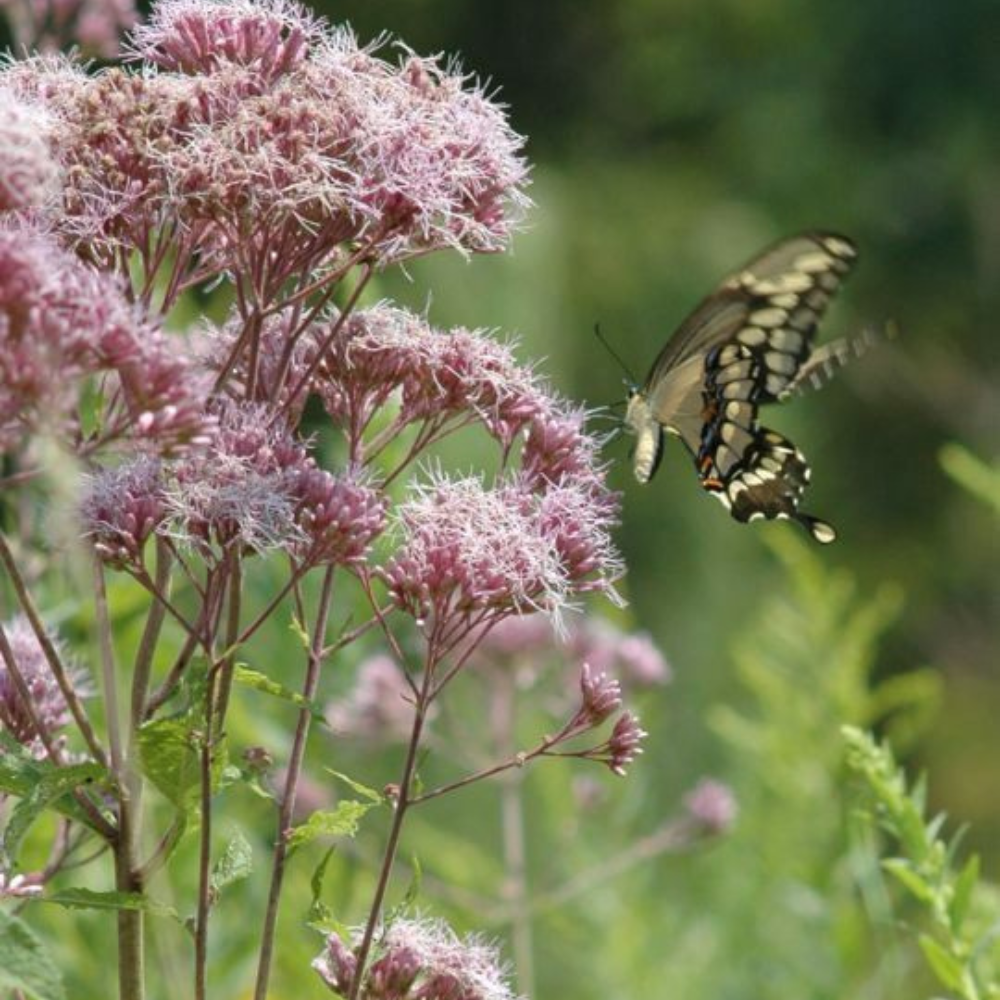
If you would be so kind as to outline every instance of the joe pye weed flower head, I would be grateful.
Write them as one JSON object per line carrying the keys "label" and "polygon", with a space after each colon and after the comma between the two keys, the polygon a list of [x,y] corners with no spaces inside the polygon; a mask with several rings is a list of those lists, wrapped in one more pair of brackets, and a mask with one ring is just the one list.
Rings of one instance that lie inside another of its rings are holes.
{"label": "joe pye weed flower head", "polygon": [[[430,318],[371,297],[377,272],[431,252],[490,253],[505,250],[528,205],[528,169],[503,108],[451,64],[387,44],[366,46],[289,0],[161,0],[128,39],[126,64],[95,71],[70,58],[35,56],[0,66],[0,105],[8,109],[0,158],[0,439],[12,488],[35,500],[47,481],[42,433],[77,462],[80,535],[93,572],[94,665],[108,702],[97,726],[79,697],[80,675],[60,646],[40,661],[29,639],[37,636],[36,575],[20,573],[12,552],[41,542],[29,518],[0,553],[29,631],[16,618],[8,633],[23,685],[0,671],[0,725],[36,764],[64,774],[56,800],[69,827],[41,881],[57,875],[82,838],[103,839],[115,854],[115,891],[138,894],[169,860],[183,829],[197,829],[200,864],[194,922],[194,996],[209,995],[209,924],[219,887],[211,865],[220,850],[211,818],[233,739],[227,719],[245,684],[297,707],[291,738],[252,750],[282,777],[276,794],[269,899],[260,920],[255,999],[268,994],[288,849],[313,835],[294,824],[307,744],[323,675],[357,664],[356,641],[380,646],[355,691],[328,713],[343,739],[384,724],[403,748],[388,839],[362,925],[349,944],[334,936],[315,968],[346,997],[497,998],[511,996],[493,949],[432,920],[386,919],[385,900],[405,819],[413,806],[502,771],[553,755],[600,763],[621,775],[641,749],[642,732],[611,669],[658,684],[668,673],[657,651],[622,634],[584,637],[584,600],[620,602],[614,585],[624,570],[611,537],[619,513],[583,409],[556,394],[508,337],[476,327],[436,328]],[[560,728],[533,745],[430,789],[416,774],[430,724],[451,685],[492,658],[520,631],[540,641],[539,626],[573,660]],[[139,997],[143,913],[132,909],[118,923],[122,996]],[[177,305],[222,285],[232,304],[227,318],[176,330]],[[435,446],[462,431],[494,451],[479,469],[448,470]],[[271,620],[296,623],[301,663],[260,655],[259,635]],[[124,593],[145,617],[138,642],[114,643],[115,601]],[[154,786],[181,814],[138,808],[146,785]],[[36,731],[61,734],[72,717],[76,731],[73,758]],[[40,124],[34,135],[24,130],[27,108]],[[605,727],[596,745],[574,743]]]}

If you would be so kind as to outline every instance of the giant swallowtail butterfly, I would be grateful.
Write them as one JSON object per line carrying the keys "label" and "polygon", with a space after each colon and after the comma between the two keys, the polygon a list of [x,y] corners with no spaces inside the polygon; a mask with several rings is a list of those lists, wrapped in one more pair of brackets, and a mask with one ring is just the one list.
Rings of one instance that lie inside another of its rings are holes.
{"label": "giant swallowtail butterfly", "polygon": [[758,424],[758,407],[781,400],[806,382],[818,383],[847,352],[847,344],[840,340],[813,350],[812,343],[823,311],[858,256],[851,240],[829,233],[807,233],[783,240],[755,257],[742,269],[728,278],[688,316],[658,355],[643,387],[631,390],[624,423],[638,436],[634,453],[634,475],[643,484],[653,477],[661,456],[663,431],[680,437],[693,456],[702,487],[720,500],[736,520],[793,519],[805,527],[818,542],[829,543],[837,537],[833,526],[799,510],[799,503],[811,473],[803,455],[787,438]]}

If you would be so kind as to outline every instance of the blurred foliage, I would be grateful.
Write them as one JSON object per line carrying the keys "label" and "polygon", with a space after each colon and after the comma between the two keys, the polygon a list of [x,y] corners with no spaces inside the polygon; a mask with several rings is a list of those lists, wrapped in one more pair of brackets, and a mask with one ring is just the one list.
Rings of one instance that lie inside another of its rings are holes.
{"label": "blurred foliage", "polygon": [[875,829],[883,829],[899,848],[900,855],[883,859],[881,865],[925,911],[930,930],[919,934],[920,949],[941,984],[963,1000],[983,1000],[1000,995],[1000,944],[997,939],[997,927],[1000,920],[1000,898],[994,888],[979,884],[979,857],[974,854],[961,864],[958,858],[961,832],[947,841],[940,835],[946,819],[942,813],[930,819],[925,816],[927,785],[922,779],[908,789],[906,777],[887,745],[878,745],[870,735],[854,727],[845,727],[844,735],[848,751],[848,767],[864,782],[867,808],[857,811],[858,840],[870,846]]}

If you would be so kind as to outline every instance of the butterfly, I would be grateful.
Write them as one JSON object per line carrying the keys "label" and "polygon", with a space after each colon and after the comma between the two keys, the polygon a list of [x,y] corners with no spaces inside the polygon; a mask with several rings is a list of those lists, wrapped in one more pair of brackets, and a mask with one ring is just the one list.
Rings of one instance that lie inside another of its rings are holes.
{"label": "butterfly", "polygon": [[847,357],[851,344],[841,339],[814,350],[812,343],[825,308],[856,261],[857,251],[850,239],[827,232],[811,232],[790,237],[770,246],[725,280],[683,322],[658,355],[643,386],[630,389],[624,423],[637,437],[633,456],[635,477],[643,484],[652,479],[661,458],[663,431],[680,437],[692,455],[703,488],[722,502],[738,522],[760,519],[790,519],[800,523],[819,543],[833,542],[837,533],[831,524],[798,510],[800,501],[811,474],[804,455],[786,437],[757,423],[759,407],[784,399],[807,384],[819,385]]}

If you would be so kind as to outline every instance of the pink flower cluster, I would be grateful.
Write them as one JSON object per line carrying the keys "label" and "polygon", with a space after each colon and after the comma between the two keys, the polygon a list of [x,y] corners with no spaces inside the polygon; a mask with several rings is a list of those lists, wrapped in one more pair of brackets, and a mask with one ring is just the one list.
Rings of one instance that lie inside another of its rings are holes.
{"label": "pink flower cluster", "polygon": [[20,101],[10,89],[0,88],[0,212],[45,207],[59,196],[61,185],[60,170],[53,157],[48,142],[49,123],[43,108]]}
{"label": "pink flower cluster", "polygon": [[[399,391],[401,411],[397,420],[400,426],[416,421],[476,416],[506,448],[528,421],[551,403],[537,376],[516,361],[512,349],[481,332],[458,328],[447,331],[436,329],[414,313],[384,304],[353,314],[333,342],[313,384],[331,416],[348,424],[357,433],[366,427],[374,413]],[[321,326],[318,337],[325,335]]]}
{"label": "pink flower cluster", "polygon": [[59,123],[53,149],[66,174],[66,201],[54,224],[100,250],[123,245],[148,255],[157,235],[169,232],[182,269],[203,275],[257,266],[261,278],[256,291],[268,302],[278,296],[291,274],[363,260],[382,265],[446,246],[470,253],[503,249],[526,204],[527,169],[520,156],[521,138],[511,131],[502,109],[467,79],[430,60],[407,54],[393,63],[360,46],[348,31],[331,29],[292,0],[161,0],[148,23],[134,30],[130,48],[143,64],[136,73],[115,70],[65,86],[66,66],[46,60],[29,61],[0,75],[23,98],[41,102]]}
{"label": "pink flower cluster", "polygon": [[[358,994],[359,1000],[515,1000],[495,948],[475,937],[460,939],[443,921],[423,919],[397,919],[387,928],[380,945],[378,958],[367,968]],[[313,967],[328,986],[342,996],[347,996],[356,972],[356,954],[335,934],[330,934],[324,951],[313,961]]]}
{"label": "pink flower cluster", "polygon": [[542,610],[558,615],[573,593],[596,588],[613,594],[613,582],[620,568],[608,535],[615,514],[611,504],[595,503],[590,488],[570,483],[550,493],[536,494],[517,478],[488,491],[480,478],[449,479],[440,475],[428,485],[415,486],[412,496],[395,511],[400,539],[399,550],[381,572],[397,605],[433,628],[454,617],[467,621],[478,612],[493,611],[506,613]]}
{"label": "pink flower cluster", "polygon": [[124,436],[155,440],[163,449],[197,442],[204,430],[204,381],[166,345],[163,335],[147,324],[127,300],[120,282],[87,266],[57,244],[52,236],[16,222],[0,230],[0,447],[13,447],[27,432],[42,426],[63,435],[73,436],[73,409],[80,398],[83,377],[108,372],[116,376],[118,385],[110,384],[109,411],[99,437],[102,443]]}
{"label": "pink flower cluster", "polygon": [[[4,659],[0,657],[0,732],[8,733],[40,759],[48,756],[32,718],[33,715],[45,735],[53,736],[70,722],[70,713],[63,695],[52,673],[41,644],[27,619],[22,616],[18,616],[1,625],[18,672],[24,681],[30,696],[30,705],[26,703]],[[86,694],[87,687],[83,673],[74,667],[72,674],[77,693]],[[64,651],[57,636],[50,634],[49,638],[62,655]]]}

